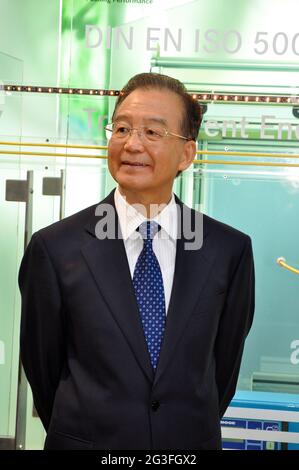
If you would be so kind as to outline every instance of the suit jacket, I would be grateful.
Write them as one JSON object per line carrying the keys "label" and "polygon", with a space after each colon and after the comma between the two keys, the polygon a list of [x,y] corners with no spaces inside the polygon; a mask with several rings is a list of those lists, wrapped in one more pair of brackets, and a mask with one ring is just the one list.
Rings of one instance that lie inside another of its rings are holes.
{"label": "suit jacket", "polygon": [[[245,340],[252,322],[254,307],[254,268],[250,236],[203,214],[203,246],[195,251],[184,249],[184,232],[177,242],[174,278],[164,337],[157,368],[154,373],[151,365],[135,296],[124,245],[123,239],[98,239],[95,235],[95,227],[100,218],[95,215],[97,204],[34,233],[24,255],[19,274],[19,283],[22,296],[21,357],[25,371],[33,392],[35,406],[47,432],[45,449],[221,449],[220,420],[234,394]],[[194,220],[199,213],[187,207],[175,196],[178,207],[187,209]],[[114,190],[100,204],[114,205]]]}

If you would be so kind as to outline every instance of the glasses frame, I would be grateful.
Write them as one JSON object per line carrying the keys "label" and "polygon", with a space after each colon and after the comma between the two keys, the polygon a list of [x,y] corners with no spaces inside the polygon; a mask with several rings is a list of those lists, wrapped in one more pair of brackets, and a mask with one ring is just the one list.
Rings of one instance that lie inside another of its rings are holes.
{"label": "glasses frame", "polygon": [[[177,137],[187,141],[192,141],[193,139],[171,132],[167,129],[163,128],[165,135],[161,137],[163,138],[169,136],[169,135]],[[119,138],[119,140],[123,140],[124,141],[130,137],[131,137],[133,131],[136,130],[139,137],[141,138],[140,135],[140,129],[144,129],[146,127],[151,127],[149,126],[140,126],[139,128],[129,127],[129,132],[128,136]],[[113,126],[113,122],[107,124],[104,128],[106,131],[111,132],[111,136],[109,140],[113,138],[113,129],[108,126]]]}

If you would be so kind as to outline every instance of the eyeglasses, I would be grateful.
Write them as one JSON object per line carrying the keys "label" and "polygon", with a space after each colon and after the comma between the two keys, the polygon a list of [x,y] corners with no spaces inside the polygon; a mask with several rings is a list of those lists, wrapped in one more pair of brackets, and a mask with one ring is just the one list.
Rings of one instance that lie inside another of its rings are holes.
{"label": "eyeglasses", "polygon": [[143,126],[136,128],[130,127],[126,124],[120,122],[118,123],[112,123],[105,126],[107,140],[113,139],[121,141],[125,141],[130,136],[134,130],[137,132],[140,139],[145,142],[156,142],[160,141],[165,137],[171,135],[188,141],[193,139],[191,139],[171,132],[162,126]]}

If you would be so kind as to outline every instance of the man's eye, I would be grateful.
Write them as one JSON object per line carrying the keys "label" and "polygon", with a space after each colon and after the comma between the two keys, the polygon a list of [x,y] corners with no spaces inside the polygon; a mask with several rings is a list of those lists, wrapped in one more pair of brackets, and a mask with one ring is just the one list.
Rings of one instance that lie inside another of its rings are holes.
{"label": "man's eye", "polygon": [[153,128],[145,128],[146,137],[147,135],[150,138],[154,138],[158,139],[163,136],[163,131],[161,129]]}
{"label": "man's eye", "polygon": [[114,129],[114,133],[120,135],[127,135],[125,134],[129,133],[129,128],[124,126],[116,126]]}

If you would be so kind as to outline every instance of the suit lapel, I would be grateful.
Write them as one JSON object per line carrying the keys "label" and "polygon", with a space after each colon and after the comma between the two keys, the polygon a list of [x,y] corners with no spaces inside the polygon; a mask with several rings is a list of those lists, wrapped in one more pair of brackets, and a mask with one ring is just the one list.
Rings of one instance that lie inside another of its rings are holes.
{"label": "suit lapel", "polygon": [[[89,233],[89,240],[82,248],[82,252],[96,283],[108,306],[113,316],[126,338],[136,358],[147,377],[152,383],[153,379],[153,370],[151,365],[135,295],[124,245],[122,238],[108,239],[99,240],[95,235],[95,225],[100,221],[99,217],[94,216],[86,228]],[[120,228],[114,202],[114,191],[104,200],[100,204],[110,205],[113,209],[114,222],[121,237]]]}
{"label": "suit lapel", "polygon": [[114,189],[99,205],[106,205],[112,207],[115,226],[119,235],[114,239],[106,238],[100,241],[95,234],[95,228],[101,217],[93,216],[86,228],[88,235],[88,241],[82,246],[82,252],[93,277],[113,316],[126,338],[140,366],[151,383],[156,383],[164,372],[175,351],[176,347],[203,288],[213,263],[213,257],[209,250],[206,241],[207,234],[206,227],[203,225],[203,244],[201,248],[196,250],[185,250],[185,243],[191,242],[185,236],[183,228],[184,219],[180,216],[185,212],[194,216],[195,212],[188,208],[176,197],[181,234],[177,241],[174,277],[171,296],[167,315],[165,332],[156,373],[154,374],[151,364],[134,290],[124,245],[121,233],[114,201]]}
{"label": "suit lapel", "polygon": [[[189,210],[189,216],[197,214],[186,206],[176,197],[177,206],[180,213],[178,220],[181,221],[181,237],[177,239],[177,244],[174,276],[171,296],[166,321],[166,325],[164,337],[154,380],[154,386],[164,372],[176,349],[178,343],[184,332],[184,329],[199,297],[209,274],[213,261],[213,256],[209,251],[206,239],[208,234],[207,227],[203,226],[203,243],[201,249],[191,250],[185,250],[185,243],[191,241],[186,239],[183,228],[183,219],[182,214],[186,215]],[[198,222],[203,223],[202,217]]]}

